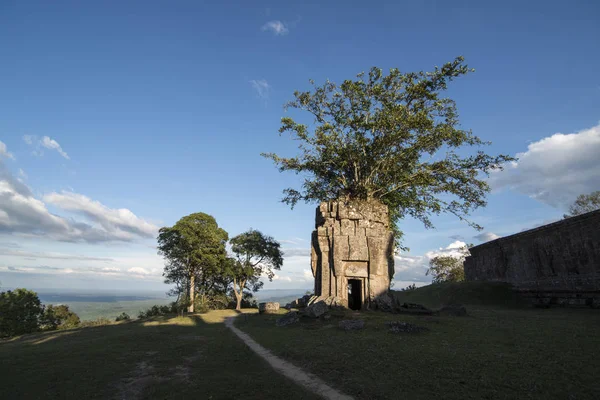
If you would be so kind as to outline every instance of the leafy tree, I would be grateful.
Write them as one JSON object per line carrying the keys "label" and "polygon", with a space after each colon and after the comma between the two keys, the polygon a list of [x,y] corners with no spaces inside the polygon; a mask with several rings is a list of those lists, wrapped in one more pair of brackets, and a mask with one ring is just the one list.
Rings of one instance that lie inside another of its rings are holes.
{"label": "leafy tree", "polygon": [[132,318],[126,312],[122,312],[121,314],[117,316],[115,320],[116,322],[123,321],[128,321]]}
{"label": "leafy tree", "polygon": [[600,191],[595,191],[587,195],[583,194],[579,195],[574,203],[570,206],[569,210],[569,214],[565,214],[563,218],[568,218],[586,213],[600,209]]}
{"label": "leafy tree", "polygon": [[164,257],[166,263],[163,274],[166,283],[175,284],[179,294],[184,296],[188,305],[188,311],[193,312],[197,296],[205,297],[220,283],[226,256],[225,244],[228,238],[227,232],[219,227],[214,217],[204,213],[194,213],[182,218],[172,227],[164,227],[160,229],[158,239],[158,253]]}
{"label": "leafy tree", "polygon": [[468,68],[462,56],[430,72],[402,72],[392,68],[386,76],[380,68],[372,68],[367,75],[359,73],[356,80],[346,80],[340,85],[328,81],[321,86],[313,85],[313,91],[294,92],[294,99],[285,105],[285,109],[296,109],[308,112],[313,120],[302,124],[289,117],[281,118],[280,134],[287,132],[299,143],[300,155],[288,159],[269,152],[262,155],[273,160],[280,170],[306,174],[300,190],[292,188],[285,189],[283,201],[293,207],[298,201],[317,202],[332,200],[377,200],[389,206],[389,219],[399,245],[401,234],[395,223],[407,215],[422,221],[427,228],[433,227],[429,216],[450,212],[479,230],[480,226],[466,219],[472,210],[486,205],[485,197],[490,189],[484,178],[492,170],[501,169],[504,162],[515,160],[507,155],[491,156],[480,150],[472,155],[465,155],[464,147],[488,145],[470,131],[461,129],[455,101],[441,95],[451,81],[474,70]]}
{"label": "leafy tree", "polygon": [[411,284],[406,287],[401,289],[401,291],[412,291],[417,289],[416,285],[413,283]]}
{"label": "leafy tree", "polygon": [[68,329],[79,326],[80,322],[81,322],[79,316],[75,313],[69,310],[68,305],[48,305],[45,309],[42,319],[42,324],[45,330]]}
{"label": "leafy tree", "polygon": [[39,330],[41,319],[43,315],[44,309],[36,293],[25,289],[17,289],[13,291],[0,292],[0,337],[13,336],[33,332]]}
{"label": "leafy tree", "polygon": [[275,274],[272,270],[279,270],[283,264],[283,254],[280,248],[280,243],[271,237],[265,235],[257,230],[251,229],[235,237],[230,240],[231,249],[236,258],[230,258],[227,263],[227,273],[233,281],[233,289],[236,299],[236,310],[240,310],[243,297],[244,290],[248,289],[254,292],[260,289],[264,285],[259,279],[264,273],[268,278],[271,281]]}
{"label": "leafy tree", "polygon": [[464,281],[465,277],[464,272],[464,263],[465,259],[469,254],[467,249],[473,245],[466,245],[460,249],[460,254],[456,255],[438,256],[431,259],[429,264],[430,266],[425,275],[431,275],[433,283],[450,282],[459,282]]}

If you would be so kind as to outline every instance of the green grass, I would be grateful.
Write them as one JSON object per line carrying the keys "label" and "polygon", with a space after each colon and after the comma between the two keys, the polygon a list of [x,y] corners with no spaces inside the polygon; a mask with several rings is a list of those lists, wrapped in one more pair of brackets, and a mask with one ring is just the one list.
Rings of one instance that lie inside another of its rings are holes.
{"label": "green grass", "polygon": [[140,399],[144,398],[171,399],[191,398],[214,399],[242,398],[247,399],[310,399],[314,397],[275,373],[264,361],[256,356],[222,324],[224,317],[234,315],[234,311],[226,310],[188,317],[167,317],[57,332],[28,335],[8,341],[0,341],[0,375],[2,379],[0,397],[8,399]]}
{"label": "green grass", "polygon": [[506,283],[480,282],[465,282],[455,283],[451,282],[430,285],[412,290],[404,291],[391,291],[396,303],[419,303],[431,308],[437,308],[447,304],[466,304],[474,306],[484,306],[518,308],[525,307],[527,303],[516,293],[513,290],[511,285]]}
{"label": "green grass", "polygon": [[[359,399],[382,399],[395,398],[420,399],[597,399],[600,387],[600,311],[588,309],[550,309],[518,308],[519,300],[499,285],[466,285],[461,293],[461,285],[436,286],[399,294],[408,301],[424,303],[432,308],[451,301],[467,304],[469,317],[448,317],[420,316],[374,312],[350,312],[334,313],[331,319],[308,320],[303,318],[299,324],[276,328],[274,322],[277,316],[257,315],[235,321],[236,325],[264,346],[291,362],[319,376],[335,387]],[[385,321],[405,321],[429,328],[428,332],[417,334],[393,334],[388,332]],[[347,332],[337,329],[338,321],[344,318],[360,318],[366,321],[364,330]]]}
{"label": "green grass", "polygon": [[[596,399],[600,389],[600,311],[588,309],[544,309],[526,308],[507,286],[493,284],[434,285],[396,294],[396,301],[421,303],[431,307],[457,302],[466,304],[469,317],[446,317],[342,311],[331,312],[331,319],[302,320],[299,324],[278,328],[274,324],[277,315],[250,315],[236,320],[236,325],[274,353],[316,375],[343,392],[359,399],[407,398],[412,399]],[[136,399],[149,398],[168,399],[191,398],[214,399],[310,399],[314,397],[272,370],[223,325],[224,318],[236,314],[231,309],[181,318],[173,316],[64,331],[35,334],[0,342],[0,399],[60,399],[101,398]],[[416,334],[393,334],[388,332],[386,321],[405,321],[429,328],[427,332]],[[367,322],[362,331],[345,332],[337,328],[338,321],[345,318],[361,318]]]}

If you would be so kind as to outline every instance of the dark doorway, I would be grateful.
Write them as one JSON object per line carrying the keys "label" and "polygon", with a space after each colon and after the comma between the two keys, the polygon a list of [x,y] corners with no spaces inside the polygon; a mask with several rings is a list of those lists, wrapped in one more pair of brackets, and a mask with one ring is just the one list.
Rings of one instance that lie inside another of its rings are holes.
{"label": "dark doorway", "polygon": [[350,309],[355,310],[360,310],[362,306],[362,295],[361,280],[355,279],[348,279],[348,305]]}

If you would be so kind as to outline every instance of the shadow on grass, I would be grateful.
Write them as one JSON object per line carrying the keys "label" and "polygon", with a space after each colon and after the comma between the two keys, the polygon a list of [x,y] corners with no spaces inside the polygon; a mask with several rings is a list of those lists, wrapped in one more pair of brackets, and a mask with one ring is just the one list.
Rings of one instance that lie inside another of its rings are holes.
{"label": "shadow on grass", "polygon": [[171,315],[106,325],[27,335],[0,343],[0,364],[2,368],[2,393],[9,393],[6,398],[17,399],[43,398],[48,399],[112,398],[127,399],[150,398],[173,399],[202,394],[202,398],[222,399],[236,397],[242,394],[249,399],[274,398],[314,398],[277,375],[223,325],[224,318],[239,314],[231,310],[181,316]]}

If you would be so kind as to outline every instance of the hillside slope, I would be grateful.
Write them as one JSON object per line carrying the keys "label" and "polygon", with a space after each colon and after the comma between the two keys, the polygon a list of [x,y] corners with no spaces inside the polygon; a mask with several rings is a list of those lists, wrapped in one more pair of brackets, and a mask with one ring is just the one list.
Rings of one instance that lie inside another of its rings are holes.
{"label": "hillside slope", "polygon": [[520,297],[519,294],[514,292],[510,284],[498,282],[449,282],[429,285],[412,290],[400,291],[392,291],[393,297],[396,303],[417,303],[422,304],[428,307],[435,308],[448,304],[463,304],[473,306],[483,306],[507,308],[520,308],[526,306],[527,302]]}
{"label": "hillside slope", "polygon": [[28,335],[9,341],[0,341],[0,361],[2,381],[1,397],[8,399],[113,399],[130,399],[153,398],[167,399],[196,398],[226,399],[240,397],[247,399],[280,398],[291,399],[310,399],[314,397],[275,373],[266,363],[256,356],[227,329],[222,322],[225,316],[235,315],[233,310],[225,310],[187,317],[172,317],[56,332]]}

